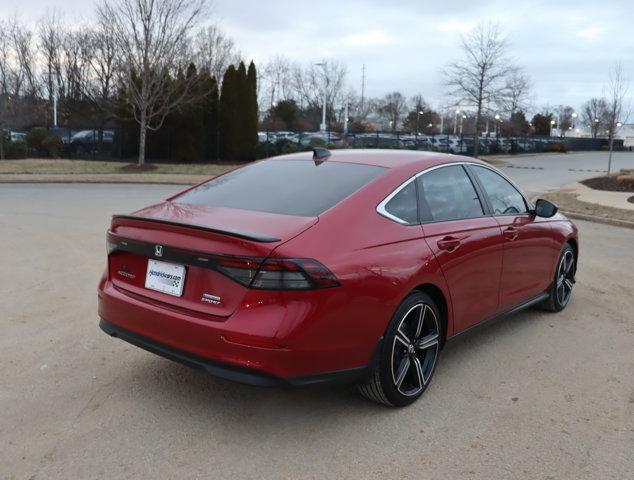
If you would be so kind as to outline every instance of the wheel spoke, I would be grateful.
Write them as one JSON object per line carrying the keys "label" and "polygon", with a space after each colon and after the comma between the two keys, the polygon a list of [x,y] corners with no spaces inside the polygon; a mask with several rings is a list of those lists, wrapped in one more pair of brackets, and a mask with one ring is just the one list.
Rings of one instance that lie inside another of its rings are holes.
{"label": "wheel spoke", "polygon": [[572,291],[573,285],[571,281],[567,278],[564,281],[565,286],[567,287],[569,292]]}
{"label": "wheel spoke", "polygon": [[438,344],[439,336],[437,332],[432,332],[424,337],[417,341],[416,348],[420,351],[428,349]]}
{"label": "wheel spoke", "polygon": [[397,340],[405,346],[410,346],[411,342],[408,336],[402,332],[400,325],[399,327],[396,334],[396,340]]}
{"label": "wheel spoke", "polygon": [[414,357],[414,363],[420,388],[423,388],[426,382],[425,378],[424,377],[422,366],[419,359],[416,357]]}
{"label": "wheel spoke", "polygon": [[397,372],[395,374],[395,382],[396,385],[399,390],[401,386],[405,377],[406,376],[411,364],[411,359],[406,355],[401,361],[398,368]]}
{"label": "wheel spoke", "polygon": [[428,306],[425,304],[423,304],[419,306],[419,313],[417,318],[416,331],[415,329],[414,339],[417,339],[420,335],[423,327],[424,321]]}

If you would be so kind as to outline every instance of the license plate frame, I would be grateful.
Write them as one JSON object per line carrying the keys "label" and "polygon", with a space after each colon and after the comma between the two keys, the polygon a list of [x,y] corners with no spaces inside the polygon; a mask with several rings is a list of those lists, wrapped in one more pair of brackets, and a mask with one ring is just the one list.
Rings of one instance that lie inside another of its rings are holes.
{"label": "license plate frame", "polygon": [[184,265],[175,264],[151,259],[148,259],[148,263],[145,282],[145,288],[151,290],[155,291],[176,297],[181,297],[183,293],[186,274],[186,270]]}

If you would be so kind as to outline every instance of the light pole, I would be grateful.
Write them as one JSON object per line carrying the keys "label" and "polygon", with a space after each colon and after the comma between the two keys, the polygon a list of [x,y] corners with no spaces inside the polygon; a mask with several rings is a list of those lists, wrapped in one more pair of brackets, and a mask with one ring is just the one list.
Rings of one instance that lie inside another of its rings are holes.
{"label": "light pole", "polygon": [[555,120],[554,119],[550,121],[550,129],[549,136],[552,137],[553,135],[553,128],[555,124]]}
{"label": "light pole", "polygon": [[457,129],[458,117],[460,113],[460,111],[458,108],[455,113],[454,124],[454,135],[458,134],[457,133]]}
{"label": "light pole", "polygon": [[323,68],[324,78],[323,104],[322,107],[322,121],[320,125],[320,131],[325,133],[326,129],[326,116],[327,84],[327,80],[328,82],[326,71],[326,62],[322,62],[314,65]]}
{"label": "light pole", "polygon": [[419,133],[419,125],[420,115],[421,117],[424,113],[422,110],[421,111],[417,111],[416,120],[416,137],[418,137]]}
{"label": "light pole", "polygon": [[499,114],[496,114],[494,117],[496,121],[495,128],[496,138],[500,137],[499,136],[499,129],[498,127],[500,119],[501,118]]}
{"label": "light pole", "polygon": [[56,129],[57,125],[57,113],[58,91],[59,87],[58,85],[57,76],[55,76],[52,87],[53,105],[53,125]]}
{"label": "light pole", "polygon": [[463,120],[467,118],[465,114],[463,114],[460,119],[460,134],[462,137],[463,129]]}

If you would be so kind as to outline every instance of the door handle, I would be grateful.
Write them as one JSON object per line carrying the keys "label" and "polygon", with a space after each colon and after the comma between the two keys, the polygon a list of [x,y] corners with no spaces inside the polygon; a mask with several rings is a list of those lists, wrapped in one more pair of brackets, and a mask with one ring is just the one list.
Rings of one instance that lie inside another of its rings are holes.
{"label": "door handle", "polygon": [[437,242],[438,247],[443,250],[450,252],[455,251],[459,247],[461,243],[461,239],[449,236],[446,236]]}
{"label": "door handle", "polygon": [[507,227],[503,232],[504,236],[509,240],[514,240],[518,237],[519,233],[519,229],[512,227]]}

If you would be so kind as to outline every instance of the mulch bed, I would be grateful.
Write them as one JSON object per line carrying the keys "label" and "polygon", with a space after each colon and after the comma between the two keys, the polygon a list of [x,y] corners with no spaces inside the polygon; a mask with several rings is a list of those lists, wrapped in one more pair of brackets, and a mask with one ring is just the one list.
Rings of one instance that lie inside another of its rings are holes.
{"label": "mulch bed", "polygon": [[622,181],[617,180],[617,177],[609,176],[611,177],[604,176],[600,177],[597,177],[581,181],[581,183],[593,189],[600,190],[620,192],[634,192],[634,181]]}

